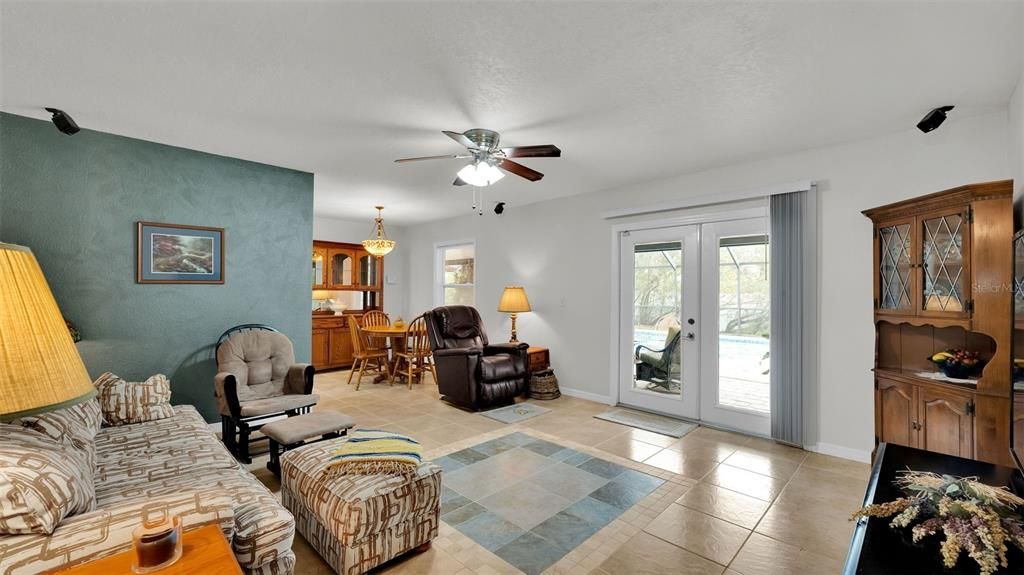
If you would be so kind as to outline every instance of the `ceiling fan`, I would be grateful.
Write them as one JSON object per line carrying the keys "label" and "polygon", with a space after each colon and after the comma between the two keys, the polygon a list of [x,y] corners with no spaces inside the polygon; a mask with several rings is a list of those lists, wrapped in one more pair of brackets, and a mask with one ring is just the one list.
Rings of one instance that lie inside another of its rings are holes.
{"label": "ceiling fan", "polygon": [[483,187],[494,183],[501,179],[506,171],[531,181],[537,181],[543,178],[543,174],[510,159],[529,157],[560,157],[562,151],[554,145],[541,145],[499,148],[500,134],[495,131],[476,128],[461,133],[450,131],[441,131],[446,135],[467,149],[469,153],[454,155],[444,155],[396,159],[396,163],[443,159],[471,159],[472,161],[460,170],[452,185],[469,185]]}

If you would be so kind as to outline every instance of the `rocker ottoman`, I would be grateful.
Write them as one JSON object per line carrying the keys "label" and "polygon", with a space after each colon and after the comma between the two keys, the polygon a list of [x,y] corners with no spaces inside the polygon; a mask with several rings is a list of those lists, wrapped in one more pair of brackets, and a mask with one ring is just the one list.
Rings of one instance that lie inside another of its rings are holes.
{"label": "rocker ottoman", "polygon": [[356,575],[364,573],[408,551],[425,547],[437,536],[440,518],[441,467],[429,462],[423,462],[412,476],[382,475],[351,475],[326,477],[324,471],[336,446],[348,438],[342,437],[302,446],[284,453],[280,458],[282,503],[294,515],[297,529],[320,555],[340,575]]}

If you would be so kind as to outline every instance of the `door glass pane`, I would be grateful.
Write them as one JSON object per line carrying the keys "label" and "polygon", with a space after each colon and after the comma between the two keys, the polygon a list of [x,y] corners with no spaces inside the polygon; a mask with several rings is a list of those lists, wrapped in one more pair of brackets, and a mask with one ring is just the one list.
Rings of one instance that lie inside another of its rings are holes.
{"label": "door glass pane", "polygon": [[769,280],[769,254],[767,237],[763,235],[721,238],[719,246],[719,367],[718,406],[766,414],[770,413],[769,392],[770,287]]}
{"label": "door glass pane", "polygon": [[634,245],[634,297],[633,310],[634,388],[675,395],[681,395],[681,377],[680,328],[682,285],[682,242],[663,242]]}
{"label": "door glass pane", "polygon": [[313,285],[321,285],[325,284],[323,275],[324,259],[322,253],[314,253],[312,259],[312,281]]}
{"label": "door glass pane", "polygon": [[365,286],[372,286],[376,284],[378,280],[377,276],[378,268],[376,258],[370,255],[365,255],[360,257],[359,262],[359,284]]}
{"label": "door glass pane", "polygon": [[352,259],[349,254],[341,252],[334,252],[331,257],[331,271],[332,285],[352,285]]}
{"label": "door glass pane", "polygon": [[910,289],[911,266],[910,251],[910,236],[911,228],[910,224],[899,224],[879,228],[880,246],[880,300],[879,305],[880,309],[897,310],[906,310],[912,308]]}
{"label": "door glass pane", "polygon": [[942,311],[959,312],[964,310],[964,265],[962,247],[963,233],[962,226],[962,218],[958,213],[924,220],[922,244],[923,281],[923,309],[930,311]]}

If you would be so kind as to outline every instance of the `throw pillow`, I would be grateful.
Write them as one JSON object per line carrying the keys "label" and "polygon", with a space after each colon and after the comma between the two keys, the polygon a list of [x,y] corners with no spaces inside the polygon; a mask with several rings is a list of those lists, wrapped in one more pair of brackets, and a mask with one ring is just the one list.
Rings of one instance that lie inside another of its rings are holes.
{"label": "throw pillow", "polygon": [[95,437],[102,425],[102,417],[99,402],[95,397],[73,406],[36,415],[22,417],[10,422],[43,434],[50,438],[79,450],[86,461],[90,473],[95,473]]}
{"label": "throw pillow", "polygon": [[60,443],[36,431],[12,424],[0,424],[0,534],[10,535],[36,533],[50,535],[64,518],[93,510],[95,506],[95,492],[92,480],[92,473],[75,447]]}
{"label": "throw pillow", "polygon": [[106,423],[113,426],[157,420],[173,416],[174,412],[170,404],[171,392],[169,380],[162,373],[152,376],[143,382],[128,382],[109,372],[100,376],[93,384],[97,389],[103,418]]}

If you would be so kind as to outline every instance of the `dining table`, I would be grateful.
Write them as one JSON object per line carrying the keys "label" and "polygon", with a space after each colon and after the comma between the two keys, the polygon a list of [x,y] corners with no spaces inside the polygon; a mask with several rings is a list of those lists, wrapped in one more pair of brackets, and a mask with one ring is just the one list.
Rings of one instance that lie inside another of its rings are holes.
{"label": "dining table", "polygon": [[[390,356],[388,360],[392,374],[397,367],[397,353],[405,350],[409,333],[408,326],[403,324],[399,326],[391,325],[365,326],[361,327],[362,331],[366,334],[369,339],[386,339],[390,341]],[[374,383],[379,383],[387,379],[387,375],[381,374],[374,379]],[[399,374],[400,378],[405,375]]]}

